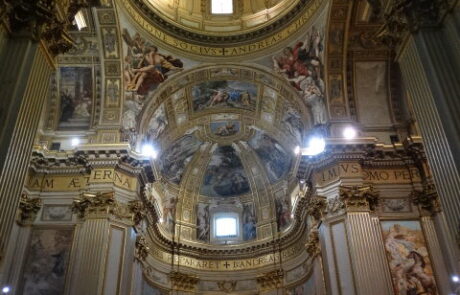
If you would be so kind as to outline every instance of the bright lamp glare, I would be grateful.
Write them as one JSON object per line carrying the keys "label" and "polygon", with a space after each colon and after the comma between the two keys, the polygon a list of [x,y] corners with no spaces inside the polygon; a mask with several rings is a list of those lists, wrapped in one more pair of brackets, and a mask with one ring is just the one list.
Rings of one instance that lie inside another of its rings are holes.
{"label": "bright lamp glare", "polygon": [[80,144],[80,139],[78,138],[72,138],[71,143],[72,146],[76,146]]}
{"label": "bright lamp glare", "polygon": [[157,157],[157,152],[152,145],[148,144],[144,144],[141,151],[143,155],[154,159]]}
{"label": "bright lamp glare", "polygon": [[306,148],[302,150],[302,155],[313,156],[317,155],[323,152],[325,149],[326,144],[324,139],[320,137],[312,137],[309,142],[307,147]]}
{"label": "bright lamp glare", "polygon": [[357,134],[356,130],[352,127],[346,127],[343,131],[343,137],[347,139],[351,139],[355,138]]}
{"label": "bright lamp glare", "polygon": [[452,277],[452,281],[456,283],[460,282],[460,277],[456,275],[453,275]]}
{"label": "bright lamp glare", "polygon": [[9,293],[11,290],[12,289],[8,286],[6,286],[2,288],[2,293],[5,294]]}
{"label": "bright lamp glare", "polygon": [[85,17],[81,9],[80,11],[78,11],[74,18],[76,26],[77,26],[78,30],[81,30],[87,27],[87,25]]}
{"label": "bright lamp glare", "polygon": [[297,156],[300,152],[300,147],[298,146],[296,146],[294,150],[294,152]]}

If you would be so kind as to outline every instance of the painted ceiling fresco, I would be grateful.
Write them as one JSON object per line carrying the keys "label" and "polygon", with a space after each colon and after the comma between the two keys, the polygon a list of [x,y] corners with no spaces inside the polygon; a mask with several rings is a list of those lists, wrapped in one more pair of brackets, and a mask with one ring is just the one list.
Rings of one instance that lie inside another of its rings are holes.
{"label": "painted ceiling fresco", "polygon": [[266,133],[259,131],[257,131],[254,137],[251,138],[248,143],[254,150],[257,154],[266,171],[267,175],[271,182],[275,182],[281,179],[289,171],[291,164],[291,160],[292,156],[289,155],[284,148],[280,145],[278,141],[274,139]]}
{"label": "painted ceiling fresco", "polygon": [[232,146],[221,146],[216,149],[211,157],[209,164],[208,164],[201,189],[201,194],[211,197],[220,197],[235,196],[247,193],[250,191],[249,183],[241,161],[235,150]]}
{"label": "painted ceiling fresco", "polygon": [[160,157],[159,165],[162,173],[165,178],[170,181],[176,184],[179,184],[182,178],[184,172],[188,165],[192,159],[194,154],[199,148],[202,142],[192,135],[187,135],[182,137],[173,143]]}
{"label": "painted ceiling fresco", "polygon": [[233,108],[254,111],[256,104],[256,100],[258,93],[257,85],[253,83],[249,83],[244,81],[221,80],[219,81],[207,81],[194,86],[193,86],[191,91],[194,111],[199,111],[211,109],[226,108]]}

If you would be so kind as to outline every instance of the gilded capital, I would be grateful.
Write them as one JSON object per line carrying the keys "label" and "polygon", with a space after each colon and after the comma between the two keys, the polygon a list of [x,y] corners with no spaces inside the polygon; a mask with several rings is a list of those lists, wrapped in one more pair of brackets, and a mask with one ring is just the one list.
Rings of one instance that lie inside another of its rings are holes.
{"label": "gilded capital", "polygon": [[317,196],[313,196],[315,197],[311,197],[307,204],[307,206],[306,211],[308,215],[313,216],[317,221],[322,218],[323,213],[326,208],[326,199],[325,197]]}
{"label": "gilded capital", "polygon": [[68,34],[68,30],[71,26],[75,15],[80,9],[99,5],[99,1],[95,0],[65,0],[61,1],[53,0],[41,0],[37,1],[23,0],[2,0],[0,6],[0,11],[1,15],[9,29],[12,33],[27,32],[36,41],[42,40],[47,44],[49,52],[55,56],[61,53],[64,53],[73,47],[73,41]]}
{"label": "gilded capital", "polygon": [[199,280],[197,276],[192,275],[183,273],[176,271],[172,271],[169,275],[172,286],[174,290],[186,291],[187,292],[194,291]]}
{"label": "gilded capital", "polygon": [[42,203],[40,198],[29,198],[27,194],[22,194],[19,205],[18,224],[23,225],[27,223],[27,222],[31,222],[35,219],[36,215],[41,208],[42,207]]}
{"label": "gilded capital", "polygon": [[266,290],[280,288],[282,285],[284,276],[284,272],[282,269],[278,269],[273,271],[259,275],[257,278],[257,282],[259,285],[261,290]]}
{"label": "gilded capital", "polygon": [[392,48],[396,47],[404,38],[409,33],[417,32],[421,27],[430,27],[439,25],[445,12],[446,12],[449,6],[447,0],[393,0],[386,11],[384,17],[384,24],[377,35],[377,38],[383,43]]}
{"label": "gilded capital", "polygon": [[372,186],[340,186],[339,198],[344,204],[347,210],[369,211],[374,211],[378,204],[379,197],[377,192],[375,192]]}
{"label": "gilded capital", "polygon": [[413,203],[421,209],[434,214],[440,211],[441,207],[439,201],[438,195],[436,190],[434,184],[425,185],[424,189],[420,191],[421,190],[412,190],[410,197]]}
{"label": "gilded capital", "polygon": [[117,204],[114,197],[114,192],[103,192],[91,193],[87,192],[81,194],[80,199],[74,200],[72,208],[73,208],[74,212],[78,213],[81,218],[83,218],[90,214],[110,213],[111,209]]}

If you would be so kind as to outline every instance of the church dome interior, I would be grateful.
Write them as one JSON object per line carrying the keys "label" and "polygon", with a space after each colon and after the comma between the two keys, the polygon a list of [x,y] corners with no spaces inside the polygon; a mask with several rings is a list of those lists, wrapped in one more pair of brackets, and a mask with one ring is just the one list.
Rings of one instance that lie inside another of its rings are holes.
{"label": "church dome interior", "polygon": [[202,295],[410,295],[460,294],[460,249],[456,239],[459,234],[460,145],[458,111],[460,57],[458,53],[460,1],[392,0],[83,0],[0,1],[0,294],[17,295]]}

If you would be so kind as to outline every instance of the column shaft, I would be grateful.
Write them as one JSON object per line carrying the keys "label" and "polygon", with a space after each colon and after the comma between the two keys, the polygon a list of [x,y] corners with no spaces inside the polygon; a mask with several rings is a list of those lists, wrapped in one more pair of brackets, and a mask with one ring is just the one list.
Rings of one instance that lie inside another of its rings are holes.
{"label": "column shaft", "polygon": [[[347,224],[348,238],[353,265],[357,288],[357,293],[362,295],[371,294],[388,295],[392,294],[392,283],[385,255],[380,226],[378,218],[372,218],[368,212],[352,212],[347,215]],[[379,280],[375,280],[378,276]]]}
{"label": "column shaft", "polygon": [[78,240],[76,248],[78,252],[75,259],[74,268],[72,272],[72,280],[70,290],[70,294],[75,295],[81,295],[102,294],[104,285],[104,275],[107,256],[107,252],[109,244],[109,235],[110,225],[108,219],[90,219],[85,221],[78,235]]}
{"label": "column shaft", "polygon": [[[460,190],[460,179],[458,161],[459,148],[460,142],[459,138],[460,134],[459,123],[460,101],[458,97],[460,85],[458,81],[458,76],[452,76],[453,65],[442,57],[443,51],[438,52],[436,58],[426,53],[422,55],[420,51],[426,51],[427,46],[433,46],[426,43],[421,47],[422,42],[411,37],[399,60],[408,96],[411,101],[424,141],[429,163],[431,167],[449,227],[451,240],[457,235],[459,227],[460,209],[460,200],[457,195]],[[445,67],[446,73],[437,76],[440,67]]]}
{"label": "column shaft", "polygon": [[41,113],[48,89],[49,79],[53,69],[44,50],[40,44],[33,42],[27,38],[17,37],[8,39],[0,57],[0,63],[2,67],[0,74],[0,98],[2,102],[0,112],[0,169],[1,173],[0,178],[0,258],[5,251],[14,219],[30,158],[30,154],[39,123]]}

